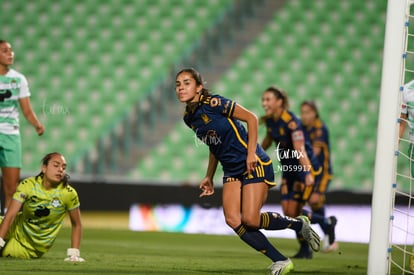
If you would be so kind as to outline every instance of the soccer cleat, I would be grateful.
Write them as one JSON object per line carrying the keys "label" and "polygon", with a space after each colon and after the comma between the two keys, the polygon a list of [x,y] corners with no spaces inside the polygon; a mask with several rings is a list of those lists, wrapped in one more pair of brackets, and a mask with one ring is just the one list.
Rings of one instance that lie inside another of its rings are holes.
{"label": "soccer cleat", "polygon": [[339,249],[339,245],[336,241],[331,244],[329,242],[329,237],[327,236],[325,236],[323,240],[322,249],[321,247],[321,252],[326,253],[328,253],[336,251]]}
{"label": "soccer cleat", "polygon": [[304,216],[299,216],[296,218],[302,220],[302,227],[299,233],[301,234],[308,243],[314,252],[315,251],[319,251],[320,249],[320,238],[318,234],[314,231],[310,225],[310,222],[308,217]]}
{"label": "soccer cleat", "polygon": [[337,222],[337,220],[335,216],[331,216],[328,218],[329,222],[329,227],[324,238],[322,247],[321,251],[325,253],[333,252],[338,250],[339,246],[338,242],[335,241],[335,229]]}
{"label": "soccer cleat", "polygon": [[310,249],[307,251],[305,251],[301,249],[302,250],[300,250],[291,258],[300,259],[312,259],[313,257],[313,253]]}
{"label": "soccer cleat", "polygon": [[285,275],[291,273],[289,272],[294,270],[294,266],[291,260],[290,259],[286,259],[288,260],[282,261],[273,262],[271,266],[269,267],[271,271],[269,274],[270,275]]}

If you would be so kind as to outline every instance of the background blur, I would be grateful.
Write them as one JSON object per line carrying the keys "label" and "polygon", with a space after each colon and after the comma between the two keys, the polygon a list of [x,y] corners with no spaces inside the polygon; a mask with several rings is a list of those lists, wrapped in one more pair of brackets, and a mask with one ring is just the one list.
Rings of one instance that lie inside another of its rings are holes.
{"label": "background blur", "polygon": [[[197,182],[204,177],[208,158],[207,147],[198,143],[193,133],[182,122],[183,106],[175,99],[175,73],[182,68],[190,66],[200,71],[211,90],[232,99],[255,112],[258,116],[262,115],[261,94],[269,85],[276,85],[288,93],[291,110],[299,115],[299,105],[304,100],[314,100],[319,108],[321,117],[329,126],[335,177],[330,186],[331,193],[339,192],[340,196],[327,201],[333,203],[369,203],[373,182],[378,108],[385,23],[386,1],[370,0],[333,1],[329,0],[115,0],[108,1],[90,0],[33,1],[16,0],[1,2],[1,38],[11,42],[15,52],[15,68],[27,76],[32,94],[31,99],[34,109],[46,127],[45,135],[38,137],[32,127],[21,117],[24,154],[22,176],[38,174],[41,158],[48,152],[59,151],[65,155],[69,165],[69,173],[81,197],[83,207],[100,210],[123,209],[133,202],[179,202],[191,204],[197,197]],[[216,186],[221,186],[221,173],[219,168],[216,177]],[[265,129],[261,126],[259,141],[263,138]],[[207,206],[216,202],[207,200],[200,203]],[[271,150],[269,154],[277,162]]]}

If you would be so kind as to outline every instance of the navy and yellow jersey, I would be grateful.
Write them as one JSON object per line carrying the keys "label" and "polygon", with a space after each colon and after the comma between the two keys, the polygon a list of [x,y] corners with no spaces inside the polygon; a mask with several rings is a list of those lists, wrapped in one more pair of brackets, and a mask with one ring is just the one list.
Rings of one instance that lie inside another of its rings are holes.
{"label": "navy and yellow jersey", "polygon": [[[233,118],[233,113],[236,106],[236,102],[218,95],[201,96],[197,107],[192,109],[187,107],[183,118],[186,125],[194,131],[198,139],[208,146],[210,151],[221,164],[223,168],[224,177],[236,177],[246,172],[247,144],[248,135],[246,129],[239,120]],[[271,164],[271,160],[261,146],[257,144],[256,153],[259,162]]]}
{"label": "navy and yellow jersey", "polygon": [[24,180],[18,185],[17,190],[12,198],[22,203],[22,207],[21,211],[16,217],[8,232],[6,239],[14,238],[23,246],[30,250],[37,251],[44,253],[48,251],[53,244],[58,234],[67,211],[71,211],[80,205],[77,193],[70,185],[65,186],[59,183],[58,187],[47,190],[42,185],[43,180],[42,177],[31,177]]}
{"label": "navy and yellow jersey", "polygon": [[316,119],[314,125],[305,128],[307,134],[310,138],[311,143],[313,148],[317,147],[321,149],[319,154],[316,156],[319,162],[323,167],[323,173],[326,174],[332,175],[332,169],[331,162],[329,136],[329,132],[325,124],[320,119]]}
{"label": "navy and yellow jersey", "polygon": [[298,171],[304,177],[305,171],[311,170],[305,166],[302,170],[295,168],[300,166],[300,159],[302,156],[294,149],[293,142],[294,136],[302,134],[304,138],[305,149],[312,166],[313,171],[319,171],[320,166],[314,154],[310,143],[310,139],[306,131],[304,131],[301,121],[291,112],[285,109],[278,120],[274,120],[272,117],[265,118],[265,123],[267,130],[267,132],[275,143],[276,147],[275,152],[276,156],[283,168],[283,175],[296,174]]}

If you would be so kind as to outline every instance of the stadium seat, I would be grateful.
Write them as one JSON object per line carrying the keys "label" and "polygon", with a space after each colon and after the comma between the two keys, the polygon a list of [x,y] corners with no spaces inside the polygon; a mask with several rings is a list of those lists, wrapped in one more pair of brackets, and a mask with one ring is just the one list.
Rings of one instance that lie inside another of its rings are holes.
{"label": "stadium seat", "polygon": [[[22,7],[17,1],[7,5],[8,13],[2,17],[1,22],[14,22],[8,31],[14,35],[10,38],[16,53],[16,68],[22,67],[22,71],[29,79],[32,92],[32,101],[35,109],[41,109],[44,104],[54,104],[70,110],[70,114],[58,116],[50,113],[44,116],[52,135],[44,134],[45,144],[52,144],[56,137],[64,138],[62,144],[71,144],[67,157],[69,161],[83,159],[83,154],[89,150],[93,150],[100,136],[127,112],[136,102],[143,101],[168,72],[168,67],[173,65],[188,52],[192,45],[215,21],[231,3],[224,1],[190,1],[185,5],[178,5],[178,2],[161,0],[132,2],[109,2],[101,3],[95,0],[84,2],[63,0],[58,3],[34,2]],[[38,170],[38,163],[30,162],[34,158],[26,157],[23,172]],[[37,148],[33,144],[25,143],[24,151],[32,151],[34,155],[43,154],[44,148]],[[189,25],[181,18],[190,18],[195,9],[199,11],[199,22]],[[72,127],[72,137],[66,128],[59,131],[62,127],[62,120]],[[22,128],[28,127],[23,120]],[[19,18],[11,16],[19,13]],[[77,163],[70,167],[80,167]],[[146,45],[147,52],[141,49]],[[26,137],[31,140],[32,134]]]}
{"label": "stadium seat", "polygon": [[[334,171],[336,176],[331,188],[360,189],[368,189],[367,184],[372,183],[372,172],[374,159],[377,112],[378,94],[380,82],[380,65],[383,37],[383,17],[386,5],[371,1],[355,1],[349,2],[324,0],[318,1],[305,1],[293,0],[287,2],[275,15],[273,20],[262,33],[258,34],[255,42],[246,49],[228,71],[212,89],[219,92],[247,107],[256,110],[258,114],[262,113],[260,105],[260,95],[267,86],[276,85],[288,91],[292,111],[299,113],[299,105],[302,100],[311,99],[318,103],[322,117],[330,127]],[[188,156],[189,162],[197,163],[198,158]],[[198,171],[199,178],[203,178],[204,168]],[[177,175],[185,178],[189,176],[183,173]],[[137,170],[141,170],[138,163]]]}

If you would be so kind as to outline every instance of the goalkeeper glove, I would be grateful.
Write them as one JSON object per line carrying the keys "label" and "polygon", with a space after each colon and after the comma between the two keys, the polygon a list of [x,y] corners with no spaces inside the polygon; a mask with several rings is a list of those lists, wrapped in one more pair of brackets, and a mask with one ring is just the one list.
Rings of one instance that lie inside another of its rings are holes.
{"label": "goalkeeper glove", "polygon": [[4,247],[6,243],[3,239],[3,238],[0,237],[0,249]]}
{"label": "goalkeeper glove", "polygon": [[75,248],[68,248],[67,251],[67,258],[64,259],[64,261],[77,262],[82,262],[86,261],[84,259],[80,257],[80,253],[79,249]]}

